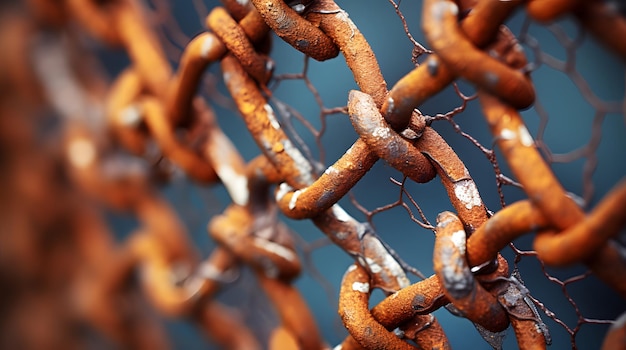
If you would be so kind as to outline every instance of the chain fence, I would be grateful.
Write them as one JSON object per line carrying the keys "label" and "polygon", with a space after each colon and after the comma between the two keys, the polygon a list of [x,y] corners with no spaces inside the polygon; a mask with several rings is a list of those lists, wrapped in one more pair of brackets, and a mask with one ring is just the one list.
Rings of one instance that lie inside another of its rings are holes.
{"label": "chain fence", "polygon": [[173,348],[286,349],[290,348],[383,349],[426,348],[624,348],[626,278],[625,237],[626,167],[620,152],[626,148],[625,47],[620,35],[626,33],[625,9],[615,1],[393,1],[360,2],[251,0],[214,2],[31,0],[2,3],[0,77],[0,141],[2,145],[2,231],[0,247],[0,281],[3,290],[0,341],[2,348]]}

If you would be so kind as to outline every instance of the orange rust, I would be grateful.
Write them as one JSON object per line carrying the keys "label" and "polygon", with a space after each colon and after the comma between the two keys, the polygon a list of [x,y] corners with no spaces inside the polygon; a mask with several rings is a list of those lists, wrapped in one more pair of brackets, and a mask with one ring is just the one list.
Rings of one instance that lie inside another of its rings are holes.
{"label": "orange rust", "polygon": [[387,86],[382,74],[377,60],[373,51],[365,38],[345,12],[331,0],[315,1],[315,6],[307,16],[308,19],[319,24],[320,29],[334,41],[341,51],[345,59],[348,66],[352,72],[355,80],[361,91],[372,96],[377,107],[381,107],[387,94]]}
{"label": "orange rust", "polygon": [[371,151],[410,178],[418,183],[429,182],[435,175],[435,169],[427,158],[423,155],[407,140],[403,138],[388,126],[379,112],[374,100],[371,96],[356,90],[352,90],[349,95],[348,102],[348,109],[351,121],[353,126],[361,138],[368,146]]}
{"label": "orange rust", "polygon": [[325,347],[316,324],[313,316],[305,301],[299,292],[294,286],[287,284],[275,279],[269,278],[261,274],[256,274],[261,286],[276,308],[284,327],[298,343],[298,348],[305,350],[318,350]]}
{"label": "orange rust", "polygon": [[463,225],[456,215],[449,212],[442,212],[437,218],[436,237],[434,251],[433,266],[438,279],[444,287],[444,291],[447,297],[463,316],[480,325],[491,332],[499,332],[507,328],[509,324],[508,316],[495,297],[486,290],[475,280],[465,259],[465,233]]}
{"label": "orange rust", "polygon": [[[566,196],[565,191],[534,147],[534,142],[530,136],[517,111],[510,107],[503,104],[496,98],[485,93],[479,93],[480,100],[488,123],[512,171],[524,187],[524,190],[533,204],[537,206],[553,228],[563,230],[573,226],[585,219],[585,215],[582,211],[570,197]],[[626,274],[626,263],[620,257],[616,247],[610,243],[604,245],[593,257],[585,262],[595,274],[622,295],[626,295],[626,281],[620,277]]]}
{"label": "orange rust", "polygon": [[434,349],[447,350],[451,349],[449,341],[439,321],[433,316],[433,315],[430,314],[426,315],[418,315],[412,320],[402,326],[401,327],[405,338],[413,340],[420,349]]}
{"label": "orange rust", "polygon": [[144,292],[153,305],[161,312],[167,315],[177,317],[189,315],[192,309],[196,307],[199,297],[203,292],[205,285],[204,281],[199,281],[198,285],[188,287],[184,286],[176,286],[173,281],[174,272],[173,269],[175,261],[168,261],[167,258],[166,248],[154,237],[147,233],[135,233],[128,243],[131,249],[139,261],[140,267],[141,280],[144,288]]}
{"label": "orange rust", "polygon": [[366,349],[380,349],[384,348],[403,349],[415,349],[411,345],[399,339],[396,335],[389,331],[382,325],[375,320],[368,309],[368,302],[370,294],[370,280],[367,271],[362,267],[355,265],[351,265],[344,275],[341,286],[338,311],[344,325],[355,340]]}
{"label": "orange rust", "polygon": [[[348,193],[353,187],[371,168],[378,159],[376,155],[371,152],[369,148],[362,139],[358,139],[345,154],[332,165],[312,184],[299,191],[289,191],[283,195],[276,198],[278,204],[284,214],[289,217],[295,219],[311,218],[330,208]],[[296,200],[294,200],[294,195],[298,194]]]}
{"label": "orange rust", "polygon": [[541,22],[550,22],[555,20],[567,13],[573,10],[581,3],[587,1],[573,0],[531,0],[527,2],[526,9],[529,15],[535,20]]}
{"label": "orange rust", "polygon": [[475,5],[469,7],[460,5],[460,11],[471,10],[464,19],[460,23],[461,28],[465,36],[478,48],[482,48],[491,43],[495,38],[502,25],[513,13],[518,7],[524,3],[524,0],[510,0],[506,1],[496,0],[483,0],[476,1]]}
{"label": "orange rust", "polygon": [[268,345],[268,349],[273,350],[279,350],[298,349],[298,345],[296,339],[292,336],[290,332],[283,327],[276,327],[272,332],[270,336],[269,344]]}
{"label": "orange rust", "polygon": [[511,242],[520,236],[534,230],[544,228],[548,226],[548,222],[540,211],[527,200],[522,200],[509,205],[497,212],[475,231],[467,240],[467,259],[470,266],[478,266],[496,258],[498,252]]}
{"label": "orange rust", "polygon": [[144,130],[141,129],[143,122],[137,106],[133,104],[137,99],[143,90],[143,85],[137,72],[133,68],[128,68],[118,76],[110,90],[106,103],[107,118],[110,126],[114,134],[126,149],[137,155],[141,155],[145,153],[146,149],[147,136]]}
{"label": "orange rust", "polygon": [[273,71],[273,62],[269,57],[262,55],[256,53],[252,44],[249,40],[244,31],[233,18],[231,18],[224,8],[216,7],[211,11],[206,20],[208,28],[212,30],[220,39],[230,53],[238,59],[242,66],[255,80],[261,84],[266,84],[270,77]]}
{"label": "orange rust", "polygon": [[135,67],[144,85],[149,91],[158,96],[162,96],[165,94],[167,85],[172,75],[172,69],[158,40],[158,38],[152,29],[139,5],[132,2],[125,4],[121,4],[115,8],[113,15],[113,24],[120,36],[125,48]]}
{"label": "orange rust", "polygon": [[[497,96],[515,108],[526,108],[534,102],[534,89],[529,79],[525,74],[506,65],[475,47],[463,34],[458,24],[458,8],[452,1],[426,0],[424,4],[423,27],[427,39],[440,59],[457,75],[466,79],[488,92]],[[513,49],[521,50],[521,46],[511,43]]]}
{"label": "orange rust", "polygon": [[497,143],[515,176],[522,185],[530,200],[541,209],[547,219],[558,229],[564,229],[581,220],[584,216],[582,211],[571,198],[567,196],[562,186],[556,179],[553,173],[546,164],[536,148],[534,143],[518,111],[511,107],[504,104],[495,97],[481,92],[479,95],[484,114]]}
{"label": "orange rust", "polygon": [[[413,110],[421,105],[425,100],[439,92],[451,83],[456,77],[452,71],[435,52],[429,56],[427,60],[399,80],[392,88],[389,93],[389,97],[385,100],[381,110],[384,117],[394,130],[401,131],[408,125]],[[518,0],[510,1],[487,0],[477,2],[468,15],[460,24],[464,33],[471,42],[478,47],[483,47],[491,42],[503,22],[522,1]],[[469,9],[462,6],[461,10]]]}
{"label": "orange rust", "polygon": [[593,257],[609,239],[619,233],[626,224],[626,209],[624,205],[626,201],[626,180],[622,180],[584,219],[571,227],[556,234],[545,233],[539,234],[534,239],[533,246],[539,257],[546,264],[559,266],[587,260]]}
{"label": "orange rust", "polygon": [[[222,68],[227,76],[226,84],[242,115],[250,132],[259,147],[273,164],[280,172],[288,184],[296,188],[302,188],[313,182],[311,165],[308,161],[300,162],[292,157],[293,153],[287,152],[275,153],[271,151],[274,144],[292,145],[284,131],[280,128],[276,128],[272,121],[275,117],[271,108],[255,83],[247,74],[237,60],[230,55],[222,58]],[[301,154],[297,149],[293,148],[296,153]]]}
{"label": "orange rust", "polygon": [[470,234],[487,220],[487,211],[477,189],[475,184],[463,162],[459,158],[454,151],[436,131],[430,127],[426,127],[422,135],[415,143],[415,147],[428,157],[432,162],[447,193],[451,203],[457,212],[463,223]]}
{"label": "orange rust", "polygon": [[167,100],[166,102],[169,121],[172,125],[176,125],[183,124],[190,119],[190,110],[191,102],[198,88],[203,72],[210,63],[219,59],[226,51],[225,47],[213,33],[202,33],[191,40],[185,48],[179,62],[179,67],[177,72],[168,86]]}
{"label": "orange rust", "polygon": [[305,19],[301,17],[282,0],[251,0],[259,13],[276,34],[296,49],[317,60],[322,61],[336,57],[338,54],[338,49],[329,37],[328,37],[319,29]]}
{"label": "orange rust", "polygon": [[[255,219],[246,208],[231,204],[222,215],[214,217],[209,224],[209,231],[212,237],[221,245],[227,249],[239,259],[245,262],[255,269],[258,273],[287,282],[297,276],[300,272],[301,266],[292,242],[287,241],[275,242],[257,235],[253,232]],[[286,230],[282,226],[278,225],[270,229],[277,231]]]}

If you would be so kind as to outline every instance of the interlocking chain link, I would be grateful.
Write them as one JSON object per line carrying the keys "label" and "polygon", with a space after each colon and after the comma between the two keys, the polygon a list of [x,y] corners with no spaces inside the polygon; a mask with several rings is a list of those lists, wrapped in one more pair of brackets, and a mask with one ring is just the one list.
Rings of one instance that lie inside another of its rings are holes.
{"label": "interlocking chain link", "polygon": [[[56,42],[33,59],[33,68],[12,72],[11,79],[23,85],[20,93],[60,114],[63,126],[62,169],[67,185],[47,188],[40,196],[66,190],[72,197],[59,208],[75,237],[83,266],[75,267],[70,289],[78,296],[75,311],[119,346],[137,348],[168,347],[146,305],[135,303],[137,291],[131,287],[133,274],[152,308],[164,315],[192,319],[219,343],[228,348],[257,349],[266,347],[235,313],[215,299],[220,288],[238,275],[240,267],[248,266],[280,318],[268,341],[272,349],[291,347],[314,349],[328,348],[317,327],[311,310],[293,283],[302,268],[293,234],[278,214],[294,219],[309,219],[336,245],[355,260],[343,276],[338,311],[349,334],[340,349],[450,348],[444,329],[432,313],[442,307],[472,321],[488,342],[512,325],[521,349],[546,348],[551,338],[523,284],[509,271],[508,262],[498,252],[520,235],[535,231],[534,248],[542,262],[553,267],[581,262],[618,293],[626,298],[626,260],[611,239],[626,225],[626,183],[624,179],[588,214],[569,197],[540,154],[518,111],[533,104],[535,95],[524,52],[514,35],[503,24],[517,8],[539,21],[550,21],[569,12],[614,53],[626,60],[626,20],[604,1],[549,0],[474,1],[424,0],[422,25],[433,54],[388,89],[371,46],[345,11],[332,0],[290,1],[275,0],[225,1],[206,16],[207,30],[186,43],[177,69],[173,71],[143,3],[133,0],[30,0],[25,11],[35,24],[20,23],[20,39],[36,35],[38,25],[63,30],[76,26],[104,44],[123,48],[132,63],[110,84],[72,64],[80,55],[79,40]],[[321,174],[285,131],[270,104],[271,92],[267,87],[275,67],[269,55],[271,33],[314,60],[325,61],[342,54],[359,88],[346,95],[348,115],[359,139]],[[434,275],[411,285],[404,264],[368,224],[353,219],[338,203],[380,158],[414,182],[425,183],[438,176],[455,211],[441,213],[437,219],[433,259]],[[528,198],[490,214],[464,162],[416,108],[460,77],[474,85],[493,138]],[[202,259],[171,204],[157,191],[157,183],[171,179],[173,165],[201,185],[223,184],[233,202],[222,213],[210,219],[208,231],[217,248]],[[219,62],[226,87],[261,153],[247,163],[219,126],[211,106],[197,93],[204,71],[213,62]],[[140,226],[122,242],[115,242],[100,213],[102,208],[121,210],[136,218]],[[604,349],[623,345],[624,322],[617,322],[606,339]],[[382,289],[387,297],[370,310],[369,299],[373,289]],[[83,199],[91,205],[76,205]]]}

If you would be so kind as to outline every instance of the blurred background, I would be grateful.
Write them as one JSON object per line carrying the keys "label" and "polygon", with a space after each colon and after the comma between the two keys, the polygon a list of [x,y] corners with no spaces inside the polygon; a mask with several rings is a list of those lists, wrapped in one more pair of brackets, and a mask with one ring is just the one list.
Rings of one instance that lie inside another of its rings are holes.
{"label": "blurred background", "polygon": [[[537,105],[522,112],[527,125],[566,190],[587,201],[586,208],[592,208],[626,173],[626,164],[623,153],[626,149],[625,72],[623,62],[581,31],[570,17],[545,27],[529,20],[519,11],[507,24],[521,39],[533,68],[531,75],[537,91]],[[303,125],[283,113],[278,113],[282,123],[291,123],[303,141],[326,168],[336,160],[358,139],[346,114],[322,115],[320,106],[303,79],[279,79],[283,75],[301,73],[307,63],[306,75],[326,108],[346,106],[348,91],[358,88],[342,56],[321,63],[308,58],[274,36],[271,55],[276,64],[273,81],[268,85],[273,89],[274,105],[283,103],[292,107],[319,131],[325,124],[325,130],[319,139]],[[575,343],[579,349],[598,349],[609,326],[606,321],[614,319],[626,310],[626,301],[591,275],[564,287],[546,276],[552,276],[561,282],[586,272],[580,265],[565,269],[544,269],[535,257],[525,256],[517,263],[524,282],[532,294],[565,325],[576,332]],[[338,345],[347,334],[337,315],[337,296],[342,276],[352,261],[345,253],[325,240],[323,235],[309,220],[299,221],[282,218],[299,237],[298,245],[305,267],[302,275],[295,282],[314,314],[325,339],[331,346]],[[389,88],[415,67],[414,48],[392,3],[384,0],[366,2],[341,0],[337,4],[346,11],[373,48]],[[199,185],[179,174],[160,189],[182,219],[200,255],[206,258],[216,244],[207,235],[207,224],[212,217],[222,212],[231,201],[224,187]],[[432,273],[433,232],[415,224],[401,206],[376,213],[369,218],[377,233],[409,264],[428,276]],[[204,19],[210,9],[221,4],[217,1],[161,1],[148,3],[161,20],[174,20],[166,25],[180,28],[182,36],[161,35],[175,68],[181,45],[205,30]],[[219,125],[247,162],[260,153],[235,109],[223,84],[218,63],[209,68],[201,92],[216,111]],[[441,119],[432,124],[466,164],[488,208],[497,212],[501,207],[493,165],[481,150],[455,130],[452,123]],[[390,179],[402,181],[402,175],[380,160],[351,192],[350,197],[340,200],[344,209],[358,220],[367,221],[368,217],[353,204],[354,199],[369,212],[397,201],[402,189]],[[218,296],[219,300],[242,311],[243,318],[259,333],[270,331],[277,317],[258,289],[250,273],[243,271],[239,280],[225,287]],[[417,184],[407,180],[405,186],[430,222],[434,224],[437,213],[453,209],[437,179],[426,184]],[[452,348],[489,349],[471,323],[440,309],[435,313],[451,341]],[[172,346],[177,349],[209,349],[218,348],[188,321],[158,316],[153,316],[165,324]],[[112,80],[130,63],[126,53],[78,33],[82,43],[95,54],[99,64]],[[486,148],[494,148],[477,99],[452,119],[459,127]],[[433,116],[451,111],[463,103],[451,86],[419,107],[423,114]],[[428,47],[421,29],[421,1],[406,1],[397,3],[410,32],[416,41]],[[106,220],[118,240],[124,240],[137,226],[137,219],[124,213],[106,211]],[[554,349],[569,348],[573,343],[567,329],[540,312],[552,335]],[[523,192],[514,186],[503,186],[506,204],[525,198]],[[532,250],[531,234],[513,242],[519,250]],[[517,348],[513,332],[508,329],[504,349]],[[459,80],[459,89],[467,96],[475,93],[469,84]],[[94,348],[106,348],[111,345],[94,334]],[[512,249],[505,248],[503,252],[511,264],[516,256]],[[371,306],[384,297],[381,291],[374,291]],[[499,164],[504,174],[512,177],[501,157]],[[3,288],[4,300],[12,299],[8,289]],[[588,323],[582,319],[605,320],[599,324]],[[10,197],[4,196],[3,204],[11,207]],[[1,123],[5,128],[11,125],[10,119]],[[2,236],[15,233],[3,229]]]}

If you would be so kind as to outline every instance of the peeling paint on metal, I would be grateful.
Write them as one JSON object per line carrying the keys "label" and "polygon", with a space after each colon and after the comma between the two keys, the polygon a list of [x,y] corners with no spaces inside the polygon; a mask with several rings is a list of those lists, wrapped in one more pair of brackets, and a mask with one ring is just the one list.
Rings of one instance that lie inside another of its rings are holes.
{"label": "peeling paint on metal", "polygon": [[466,234],[464,231],[460,230],[459,231],[455,231],[450,237],[451,240],[457,249],[463,254],[465,254],[466,246]]}
{"label": "peeling paint on metal", "polygon": [[363,293],[369,293],[369,287],[370,289],[369,283],[365,282],[365,283],[358,282],[354,282],[352,285],[352,289],[355,291],[357,291]]}
{"label": "peeling paint on metal", "polygon": [[384,139],[386,139],[390,137],[390,133],[388,128],[386,127],[376,127],[372,132],[372,136],[377,137]]}
{"label": "peeling paint on metal", "polygon": [[331,208],[332,211],[335,216],[339,221],[344,222],[348,222],[354,219],[338,204],[334,204]]}
{"label": "peeling paint on metal", "polygon": [[534,141],[528,130],[524,125],[520,125],[518,129],[518,133],[520,138],[520,142],[525,146],[527,147],[531,147],[534,145]]}
{"label": "peeling paint on metal", "polygon": [[482,206],[482,201],[478,191],[474,182],[470,179],[464,179],[454,183],[454,188],[455,196],[464,204],[467,209],[471,209],[475,206]]}
{"label": "peeling paint on metal", "polygon": [[292,210],[296,207],[296,203],[298,198],[303,191],[304,193],[304,190],[296,190],[293,194],[289,202],[288,206],[290,210]]}
{"label": "peeling paint on metal", "polygon": [[269,104],[265,104],[263,108],[266,112],[268,118],[272,127],[277,130],[281,128],[280,124],[276,118],[276,117],[272,108]]}
{"label": "peeling paint on metal", "polygon": [[377,274],[381,272],[382,271],[382,267],[374,260],[370,258],[366,257],[365,259],[368,266],[369,266],[370,272]]}
{"label": "peeling paint on metal", "polygon": [[275,196],[276,200],[278,201],[282,200],[282,199],[285,195],[293,190],[293,188],[286,183],[281,183],[279,186]]}
{"label": "peeling paint on metal", "polygon": [[503,128],[500,133],[500,138],[504,140],[514,140],[517,138],[517,134],[513,131],[507,128]]}
{"label": "peeling paint on metal", "polygon": [[294,162],[297,169],[299,173],[298,176],[300,182],[307,185],[311,184],[314,182],[312,165],[310,163],[304,156],[299,149],[294,146],[289,140],[284,140],[282,141],[285,151]]}
{"label": "peeling paint on metal", "polygon": [[335,168],[332,166],[330,166],[323,172],[327,175],[334,175],[339,173],[339,171]]}

